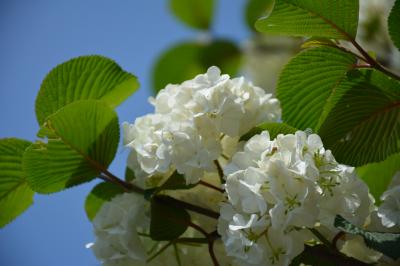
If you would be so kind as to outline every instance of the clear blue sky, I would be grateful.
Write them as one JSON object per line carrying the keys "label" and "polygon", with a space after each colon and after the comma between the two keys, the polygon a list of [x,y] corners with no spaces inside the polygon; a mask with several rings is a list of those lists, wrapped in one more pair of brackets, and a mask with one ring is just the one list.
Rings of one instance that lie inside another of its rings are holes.
{"label": "clear blue sky", "polygon": [[[34,101],[42,80],[48,71],[58,64],[75,56],[91,54],[100,54],[114,59],[125,69],[137,75],[142,85],[141,89],[117,109],[121,121],[129,121],[152,110],[151,106],[147,103],[147,98],[150,94],[150,72],[154,61],[159,53],[176,42],[197,37],[197,32],[187,28],[175,20],[166,8],[167,0],[0,0],[0,138],[13,136],[34,141],[38,127],[34,112]],[[36,195],[34,205],[12,223],[0,231],[0,266],[46,266],[99,265],[91,251],[85,249],[85,244],[93,240],[92,228],[85,215],[83,205],[85,197],[96,182],[92,182],[60,193],[49,195]],[[246,0],[219,0],[212,33],[217,36],[230,38],[239,41],[245,39],[249,34],[243,22],[243,7]],[[121,176],[125,165],[126,154],[120,151],[110,170]]]}

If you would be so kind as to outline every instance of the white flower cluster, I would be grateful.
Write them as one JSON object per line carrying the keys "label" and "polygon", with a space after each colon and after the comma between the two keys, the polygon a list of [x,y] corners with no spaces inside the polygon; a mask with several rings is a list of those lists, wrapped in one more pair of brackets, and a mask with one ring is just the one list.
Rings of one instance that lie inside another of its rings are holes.
{"label": "white flower cluster", "polygon": [[[168,242],[163,241],[159,242],[151,240],[148,236],[150,225],[150,204],[145,201],[142,195],[131,193],[125,193],[116,196],[110,201],[103,204],[93,221],[94,231],[96,238],[95,242],[87,245],[87,247],[92,249],[95,255],[103,266],[154,266],[175,265],[186,265],[197,266],[212,265],[211,259],[208,255],[208,246],[203,244],[176,244],[177,250],[172,246],[166,249],[149,262],[148,259],[159,252]],[[183,199],[187,202],[195,203],[201,206],[207,206],[217,209],[219,201],[222,200],[222,194],[197,185],[192,192],[183,190],[179,191],[174,191],[173,195],[177,198]],[[217,240],[214,244],[214,249],[221,265],[230,265],[230,259],[225,254],[222,242]],[[214,230],[216,226],[216,221],[199,216],[192,215],[192,220],[206,228]],[[190,228],[185,232],[184,237],[201,237],[201,235],[196,235],[197,232]],[[177,261],[176,251],[179,253],[180,264]]]}
{"label": "white flower cluster", "polygon": [[93,221],[94,231],[96,238],[95,243],[88,245],[93,251],[97,258],[106,266],[144,265],[147,255],[142,242],[136,230],[141,227],[146,228],[150,222],[145,214],[145,199],[140,195],[132,193],[124,193],[115,197],[110,201],[103,204]]}
{"label": "white flower cluster", "polygon": [[307,136],[305,132],[298,131],[294,134],[278,135],[276,139],[271,140],[268,132],[264,131],[261,135],[256,135],[247,142],[242,151],[235,153],[231,163],[225,167],[227,203],[222,203],[221,214],[218,226],[218,231],[222,238],[229,256],[236,257],[240,265],[289,265],[290,261],[303,250],[305,241],[314,238],[306,228],[313,228],[317,225],[329,230],[335,230],[333,224],[335,216],[339,214],[356,225],[363,225],[370,211],[371,203],[367,186],[355,176],[353,168],[338,164],[329,150],[325,150],[319,136],[312,134]]}
{"label": "white flower cluster", "polygon": [[259,123],[269,121],[277,121],[280,117],[280,110],[279,101],[244,79],[243,77],[231,79],[228,75],[222,75],[217,67],[210,67],[206,74],[196,76],[193,80],[186,81],[179,85],[169,85],[158,93],[155,99],[151,99],[151,103],[155,106],[155,112],[136,119],[134,124],[124,123],[124,144],[133,150],[128,163],[135,172],[136,176],[140,178],[165,174],[175,169],[180,173],[185,175],[187,183],[196,183],[207,172],[216,172],[214,161],[220,157],[222,152],[221,137],[225,136],[234,138],[242,135]]}

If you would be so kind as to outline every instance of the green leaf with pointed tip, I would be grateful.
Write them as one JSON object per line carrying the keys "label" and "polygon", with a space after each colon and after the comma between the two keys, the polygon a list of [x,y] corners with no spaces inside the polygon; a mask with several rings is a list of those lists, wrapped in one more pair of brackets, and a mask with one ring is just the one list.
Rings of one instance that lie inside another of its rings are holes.
{"label": "green leaf with pointed tip", "polygon": [[168,196],[157,196],[152,198],[151,205],[151,214],[150,231],[150,235],[153,240],[161,241],[165,241],[172,240],[177,238],[185,232],[191,219],[189,214],[186,210],[181,208],[177,208],[165,203],[164,199],[165,200],[169,198]]}
{"label": "green leaf with pointed tip", "polygon": [[209,29],[211,25],[212,21],[213,14],[214,8],[214,0],[170,0],[169,6],[173,14],[181,21],[187,25],[196,29],[205,30]]}
{"label": "green leaf with pointed tip", "polygon": [[180,174],[176,171],[174,171],[174,173],[157,189],[157,193],[158,192],[162,190],[172,190],[189,189],[194,187],[198,184],[186,184],[186,180],[184,176],[185,175]]}
{"label": "green leaf with pointed tip", "polygon": [[265,16],[271,12],[273,7],[274,1],[275,0],[248,0],[247,3],[245,10],[245,18],[246,22],[250,29],[255,30],[254,24],[260,17]]}
{"label": "green leaf with pointed tip", "polygon": [[160,56],[153,69],[153,87],[156,93],[157,92],[162,89],[169,83],[177,84],[194,77],[198,74],[205,73],[209,67],[214,65],[219,67],[222,72],[234,76],[240,68],[241,52],[234,42],[223,40],[216,40],[210,43],[186,42],[178,44],[169,49]]}
{"label": "green leaf with pointed tip", "polygon": [[348,88],[339,86],[341,81],[346,78],[347,70],[352,69],[357,59],[352,55],[336,48],[323,46],[309,49],[302,52],[292,59],[284,68],[280,76],[277,88],[277,96],[281,103],[283,121],[299,129],[303,130],[310,128],[317,132],[320,125],[338,100]]}
{"label": "green leaf with pointed tip", "polygon": [[23,163],[24,170],[27,175],[27,179],[33,190],[40,193],[51,193],[92,180],[107,168],[112,161],[116,153],[119,140],[119,127],[117,115],[104,101],[87,100],[72,103],[64,107],[54,114],[48,117],[43,126],[47,129],[40,131],[47,134],[47,143],[41,142],[37,142],[31,145],[24,154]]}
{"label": "green leaf with pointed tip", "polygon": [[0,139],[0,227],[2,227],[9,223],[26,210],[33,202],[33,198],[34,192],[29,187],[26,181],[24,173],[22,169],[22,157],[26,149],[31,143],[27,141],[15,138],[8,138],[4,139]]}
{"label": "green leaf with pointed tip", "polygon": [[400,257],[399,249],[400,251],[400,233],[388,233],[372,232],[366,231],[352,224],[339,215],[336,215],[334,226],[342,231],[350,234],[359,235],[363,237],[366,244],[369,248],[376,250],[393,259],[396,260]]}
{"label": "green leaf with pointed tip", "polygon": [[294,134],[297,130],[297,129],[285,123],[266,122],[268,123],[263,123],[259,125],[252,129],[240,138],[240,141],[246,141],[248,140],[255,135],[259,134],[264,131],[268,131],[271,139],[275,139],[279,134]]}
{"label": "green leaf with pointed tip", "polygon": [[121,187],[109,182],[102,182],[95,186],[89,194],[86,199],[85,204],[85,209],[88,219],[92,221],[101,207],[105,202],[109,201],[114,197],[119,194],[125,193],[124,192],[124,191]]}
{"label": "green leaf with pointed tip", "polygon": [[346,88],[346,91],[331,110],[322,124],[318,133],[321,137],[325,147],[331,149],[337,160],[342,163],[354,166],[360,166],[369,163],[383,161],[389,156],[400,151],[400,82],[394,80],[380,72],[375,70],[365,70],[354,70],[348,73],[346,79],[342,81],[339,87]]}
{"label": "green leaf with pointed tip", "polygon": [[396,1],[392,9],[388,19],[388,25],[389,33],[393,42],[396,47],[400,50],[400,2],[399,0],[396,0]]}
{"label": "green leaf with pointed tip", "polygon": [[368,184],[370,193],[375,197],[376,203],[378,206],[380,202],[380,197],[387,188],[396,172],[400,170],[400,153],[392,155],[385,160],[381,162],[368,164],[357,168],[357,174],[362,180]]}
{"label": "green leaf with pointed tip", "polygon": [[274,8],[269,16],[259,19],[256,23],[256,29],[261,32],[283,35],[317,37],[323,37],[335,39],[344,39],[349,40],[355,38],[357,31],[359,7],[359,0],[275,0]]}
{"label": "green leaf with pointed tip", "polygon": [[139,84],[135,76],[123,70],[113,60],[100,56],[83,56],[72,59],[57,66],[47,75],[42,84],[36,99],[36,114],[39,124],[42,125],[47,117],[68,104],[79,100],[96,99],[105,101],[113,108],[120,104],[129,96],[138,89]]}

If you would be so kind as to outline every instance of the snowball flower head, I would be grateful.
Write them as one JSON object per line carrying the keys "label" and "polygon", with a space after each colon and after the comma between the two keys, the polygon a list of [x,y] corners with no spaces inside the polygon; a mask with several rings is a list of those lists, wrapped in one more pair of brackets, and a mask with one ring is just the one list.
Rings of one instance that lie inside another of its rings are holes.
{"label": "snowball flower head", "polygon": [[268,132],[264,131],[259,135],[255,135],[244,145],[243,150],[236,153],[231,162],[225,167],[224,171],[227,177],[225,186],[227,199],[221,206],[221,215],[219,220],[218,231],[221,236],[229,256],[235,257],[240,265],[289,265],[291,260],[303,250],[305,241],[313,238],[305,228],[313,228],[318,224],[335,231],[333,224],[335,215],[339,214],[358,225],[362,225],[367,217],[372,203],[369,197],[367,186],[355,176],[353,168],[338,164],[329,150],[325,150],[322,142],[318,135],[314,134],[308,135],[304,132],[298,131],[294,134],[278,135],[275,139],[271,139]]}
{"label": "snowball flower head", "polygon": [[242,135],[261,122],[278,121],[281,113],[279,101],[242,77],[232,79],[214,66],[209,68],[205,74],[198,75],[194,79],[186,81],[178,85],[168,85],[158,93],[156,97],[149,101],[155,106],[155,113],[137,118],[134,124],[124,123],[124,143],[134,154],[129,158],[138,162],[128,162],[128,165],[140,166],[133,169],[139,179],[162,175],[174,170],[185,175],[186,183],[196,183],[206,173],[212,173],[217,171],[214,161],[218,159],[224,151],[221,142],[221,138],[237,138]]}
{"label": "snowball flower head", "polygon": [[103,204],[93,221],[94,231],[96,238],[95,242],[90,246],[97,258],[105,265],[145,265],[146,256],[146,252],[141,240],[137,232],[137,227],[145,226],[148,222],[144,214],[145,200],[141,195],[130,193],[125,193],[116,196],[110,201]]}

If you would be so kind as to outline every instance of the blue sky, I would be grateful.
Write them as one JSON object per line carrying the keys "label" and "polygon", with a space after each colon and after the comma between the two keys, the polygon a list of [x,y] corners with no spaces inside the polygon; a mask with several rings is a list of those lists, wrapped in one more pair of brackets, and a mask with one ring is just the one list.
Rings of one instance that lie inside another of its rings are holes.
{"label": "blue sky", "polygon": [[[152,65],[160,52],[177,42],[198,37],[198,32],[190,29],[179,23],[167,10],[167,0],[63,0],[0,0],[0,138],[13,136],[34,141],[38,127],[34,112],[34,101],[42,80],[54,66],[75,56],[93,54],[100,54],[116,60],[124,69],[137,75],[142,85],[140,90],[117,109],[121,121],[132,121],[137,117],[153,110],[146,100],[150,94],[150,76]],[[34,205],[12,223],[0,231],[0,265],[9,266],[46,266],[99,265],[90,251],[85,249],[85,244],[93,240],[92,228],[84,212],[83,205],[85,197],[96,182],[93,182],[53,195],[36,195]],[[245,39],[249,33],[243,22],[243,7],[246,0],[219,0],[212,31],[214,36],[225,37],[238,41]],[[113,173],[122,176],[125,165],[126,154],[121,148],[111,168]]]}

